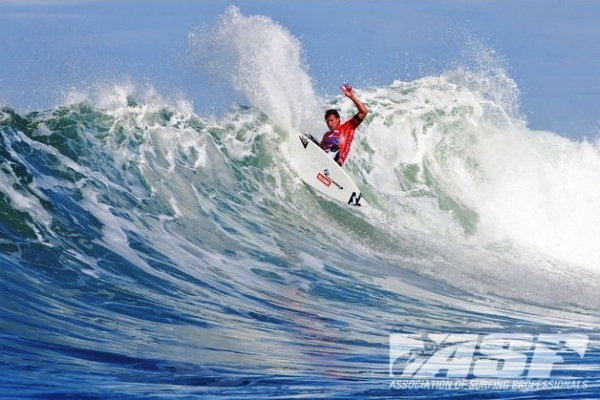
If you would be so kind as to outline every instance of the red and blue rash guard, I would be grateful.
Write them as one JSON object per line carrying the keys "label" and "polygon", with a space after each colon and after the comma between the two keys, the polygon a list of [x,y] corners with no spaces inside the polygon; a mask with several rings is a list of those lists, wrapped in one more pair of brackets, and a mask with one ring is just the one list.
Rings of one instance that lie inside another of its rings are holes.
{"label": "red and blue rash guard", "polygon": [[319,146],[341,166],[347,158],[356,128],[360,125],[362,121],[357,114],[353,117],[345,122],[336,129],[325,133]]}

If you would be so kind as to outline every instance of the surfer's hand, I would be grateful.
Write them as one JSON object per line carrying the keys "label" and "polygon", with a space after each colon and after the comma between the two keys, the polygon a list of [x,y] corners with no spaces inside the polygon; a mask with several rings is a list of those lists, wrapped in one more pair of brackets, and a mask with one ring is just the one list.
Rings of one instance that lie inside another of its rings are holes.
{"label": "surfer's hand", "polygon": [[343,83],[342,87],[341,88],[344,95],[348,97],[352,97],[353,95],[353,90],[351,86],[347,83]]}

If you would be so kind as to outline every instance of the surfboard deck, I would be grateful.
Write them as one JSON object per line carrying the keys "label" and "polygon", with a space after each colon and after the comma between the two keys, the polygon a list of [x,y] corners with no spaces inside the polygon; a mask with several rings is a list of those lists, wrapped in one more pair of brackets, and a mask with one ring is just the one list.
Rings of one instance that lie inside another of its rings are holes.
{"label": "surfboard deck", "polygon": [[334,200],[345,203],[352,206],[361,206],[365,204],[359,189],[345,171],[313,141],[305,135],[300,133],[295,147],[297,151],[296,165],[300,178],[308,185],[320,193]]}

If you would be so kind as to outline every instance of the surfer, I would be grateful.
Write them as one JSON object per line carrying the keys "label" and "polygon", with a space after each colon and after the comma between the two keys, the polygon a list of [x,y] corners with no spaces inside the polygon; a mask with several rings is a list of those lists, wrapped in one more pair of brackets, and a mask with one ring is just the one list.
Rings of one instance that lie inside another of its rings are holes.
{"label": "surfer", "polygon": [[358,111],[353,117],[341,124],[339,112],[335,109],[330,109],[325,112],[325,121],[329,129],[324,135],[320,143],[320,147],[329,155],[330,155],[341,167],[347,158],[356,128],[361,124],[368,112],[368,110],[353,92],[353,88],[349,84],[344,83],[341,88],[344,95],[353,101]]}

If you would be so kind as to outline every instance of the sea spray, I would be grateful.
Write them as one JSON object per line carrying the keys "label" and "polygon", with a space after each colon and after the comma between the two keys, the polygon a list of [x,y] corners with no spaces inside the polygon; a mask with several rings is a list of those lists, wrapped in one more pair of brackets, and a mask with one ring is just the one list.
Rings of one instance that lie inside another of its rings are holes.
{"label": "sea spray", "polygon": [[304,59],[301,42],[282,26],[265,16],[243,16],[237,7],[231,5],[213,28],[199,28],[189,35],[190,53],[195,62],[219,78],[225,80],[237,91],[243,94],[249,102],[267,115],[284,129],[311,129],[322,116],[317,111],[316,98],[307,66]]}

